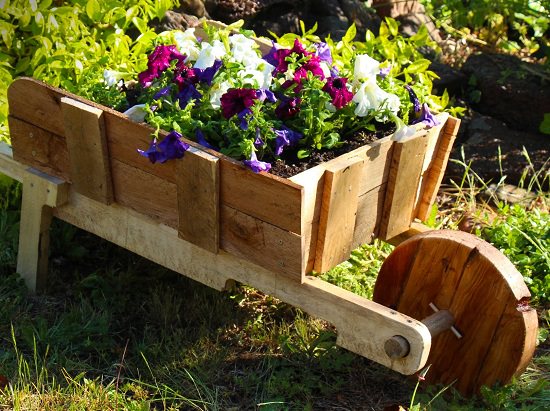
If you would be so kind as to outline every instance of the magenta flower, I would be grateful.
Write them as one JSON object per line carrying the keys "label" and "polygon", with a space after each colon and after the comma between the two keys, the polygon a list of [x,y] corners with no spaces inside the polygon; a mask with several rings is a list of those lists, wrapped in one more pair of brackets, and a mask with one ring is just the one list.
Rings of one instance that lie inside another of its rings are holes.
{"label": "magenta flower", "polygon": [[262,171],[268,172],[271,168],[271,164],[266,162],[259,161],[257,158],[256,154],[253,150],[252,152],[249,160],[245,160],[244,159],[243,164],[252,170],[253,172],[258,173]]}
{"label": "magenta flower", "polygon": [[339,109],[347,105],[353,98],[353,93],[348,90],[346,84],[348,79],[341,77],[332,77],[327,80],[325,85],[322,90],[327,92],[331,97],[331,101],[334,106]]}
{"label": "magenta flower", "polygon": [[296,38],[292,49],[280,49],[272,51],[268,54],[269,58],[267,61],[274,65],[276,73],[285,73],[288,69],[288,61],[285,61],[287,57],[294,53],[299,55],[301,57],[306,56],[313,56],[313,53],[306,50],[304,46],[299,40]]}
{"label": "magenta flower", "polygon": [[153,163],[157,162],[163,163],[170,159],[183,158],[185,151],[189,150],[189,145],[182,140],[182,135],[175,131],[171,131],[159,144],[154,138],[150,146],[146,151],[138,149],[138,152],[149,159]]}
{"label": "magenta flower", "polygon": [[148,70],[138,74],[138,78],[142,87],[149,87],[156,78],[169,67],[172,61],[176,60],[179,62],[184,60],[185,56],[178,51],[175,45],[158,45],[155,49],[148,57]]}
{"label": "magenta flower", "polygon": [[284,100],[279,104],[275,110],[275,113],[278,118],[282,120],[288,119],[296,115],[300,111],[300,107],[301,99],[297,97],[289,98]]}
{"label": "magenta flower", "polygon": [[173,81],[177,84],[180,90],[181,90],[187,86],[192,84],[196,84],[199,80],[194,69],[186,64],[182,60],[176,64],[175,75]]}
{"label": "magenta flower", "polygon": [[414,120],[413,120],[411,124],[424,123],[426,126],[431,127],[438,126],[439,122],[435,116],[430,112],[429,107],[427,103],[423,103],[422,105],[421,112],[418,118]]}
{"label": "magenta flower", "polygon": [[293,146],[299,141],[302,136],[302,134],[298,132],[292,130],[283,125],[281,129],[274,130],[276,135],[275,146],[275,155],[280,156],[282,153],[284,148],[288,146]]}
{"label": "magenta flower", "polygon": [[254,104],[257,97],[258,99],[256,90],[245,88],[237,88],[239,89],[232,88],[222,95],[220,100],[223,116],[227,119],[231,118],[233,115],[241,113],[243,110],[248,109]]}

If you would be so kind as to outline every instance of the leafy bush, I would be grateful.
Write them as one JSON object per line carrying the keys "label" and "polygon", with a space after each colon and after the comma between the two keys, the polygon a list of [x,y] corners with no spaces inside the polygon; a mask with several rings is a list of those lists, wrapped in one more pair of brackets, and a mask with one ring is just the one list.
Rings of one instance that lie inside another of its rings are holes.
{"label": "leafy bush", "polygon": [[464,35],[472,33],[480,40],[486,43],[489,47],[511,52],[525,51],[531,54],[539,52],[539,57],[550,56],[550,42],[548,36],[548,30],[550,22],[550,10],[547,2],[539,0],[422,0],[428,10],[435,18],[436,23],[440,26],[451,31],[457,30]]}
{"label": "leafy bush", "polygon": [[[98,67],[111,63],[118,63],[120,66],[138,64],[130,53],[130,46],[134,41],[125,33],[134,29],[140,34],[136,42],[145,45],[151,38],[152,31],[147,25],[153,18],[161,18],[167,10],[179,4],[179,0],[74,0],[56,1],[54,5],[52,0],[7,0],[0,3],[0,140],[9,141],[7,126],[7,88],[16,76],[30,76],[79,94],[86,96],[87,90],[83,85],[89,83],[89,77],[102,77],[102,71],[98,73]],[[133,52],[140,51],[138,46]]]}
{"label": "leafy bush", "polygon": [[523,275],[525,280],[535,299],[544,302],[550,301],[550,214],[536,208],[531,211],[526,210],[518,205],[504,205],[499,208],[499,217],[493,223],[482,231],[481,235],[498,248],[512,261]]}

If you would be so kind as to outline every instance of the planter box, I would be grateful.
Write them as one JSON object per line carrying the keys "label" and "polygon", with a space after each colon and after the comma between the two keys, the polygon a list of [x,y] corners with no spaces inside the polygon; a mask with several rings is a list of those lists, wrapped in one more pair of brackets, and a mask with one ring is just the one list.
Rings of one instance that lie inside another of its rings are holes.
{"label": "planter box", "polygon": [[14,157],[17,161],[72,183],[74,190],[96,201],[128,207],[153,218],[159,223],[176,228],[181,238],[214,253],[226,252],[298,281],[313,270],[323,272],[348,258],[352,249],[377,237],[386,240],[406,232],[416,218],[425,219],[435,198],[459,124],[457,120],[445,114],[439,115],[440,125],[426,131],[420,125],[417,133],[406,141],[396,142],[387,137],[360,148],[287,179],[264,173],[254,174],[239,162],[192,142],[184,158],[154,165],[136,152],[137,148],[145,149],[150,144],[151,127],[129,121],[125,115],[72,94],[29,78],[22,78],[13,82],[8,91],[9,105],[9,123]]}

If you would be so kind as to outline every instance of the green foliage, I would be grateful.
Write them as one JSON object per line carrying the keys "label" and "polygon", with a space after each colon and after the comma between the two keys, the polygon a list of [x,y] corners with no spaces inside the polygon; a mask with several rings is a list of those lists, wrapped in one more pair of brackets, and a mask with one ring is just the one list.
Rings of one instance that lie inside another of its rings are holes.
{"label": "green foliage", "polygon": [[482,236],[502,251],[515,265],[522,274],[535,300],[544,303],[550,301],[550,214],[536,208],[528,211],[518,205],[500,205],[499,210],[499,217],[489,226],[482,231]]}
{"label": "green foliage", "polygon": [[544,118],[539,127],[539,131],[542,133],[546,134],[550,134],[550,113],[545,113]]}
{"label": "green foliage", "polygon": [[[162,17],[165,11],[180,3],[175,0],[74,0],[56,1],[54,5],[52,0],[33,1],[23,0],[8,0],[0,3],[0,140],[9,141],[6,122],[7,114],[7,89],[12,80],[19,76],[30,76],[87,97],[92,92],[85,85],[90,83],[92,78],[98,81],[102,79],[103,67],[115,64],[124,69],[134,71],[136,65],[143,64],[137,56],[149,43],[154,35],[147,25],[150,20]],[[106,103],[117,106],[119,102],[116,96],[103,96]],[[134,42],[125,32],[135,30],[139,36]],[[130,44],[134,46],[130,52]]]}
{"label": "green foliage", "polygon": [[539,52],[539,57],[550,56],[550,44],[548,33],[550,22],[550,9],[548,3],[540,0],[422,0],[433,17],[437,24],[455,34],[468,35],[472,33],[482,42],[493,48],[513,53],[523,51],[531,54]]}

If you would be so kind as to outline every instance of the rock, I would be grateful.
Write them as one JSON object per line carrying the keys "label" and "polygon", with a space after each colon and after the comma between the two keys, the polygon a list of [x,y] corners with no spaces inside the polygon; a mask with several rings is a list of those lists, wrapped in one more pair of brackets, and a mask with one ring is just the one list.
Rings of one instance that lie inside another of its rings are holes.
{"label": "rock", "polygon": [[446,88],[448,92],[451,96],[460,95],[467,82],[467,77],[464,73],[438,61],[433,61],[429,69],[435,72],[440,77],[433,80],[433,90],[434,94],[441,95]]}
{"label": "rock", "polygon": [[[486,184],[497,183],[506,175],[505,182],[509,184],[520,185],[522,181],[527,185],[538,172],[538,181],[548,189],[549,180],[547,176],[550,171],[550,150],[547,138],[539,134],[509,129],[505,123],[493,118],[475,113],[470,121],[464,121],[460,128],[464,130],[452,149],[451,159],[466,162],[474,172],[481,176]],[[451,179],[458,183],[465,173],[465,167],[451,160],[448,165],[445,174],[446,181]],[[529,159],[525,156],[523,146],[528,154]],[[464,152],[464,160],[461,154],[462,148]]]}
{"label": "rock", "polygon": [[544,113],[550,112],[550,78],[540,65],[524,62],[515,56],[484,53],[470,56],[462,67],[462,71],[471,79],[470,83],[475,82],[475,89],[480,91],[479,101],[473,101],[472,105],[477,111],[504,121],[509,127],[519,130],[531,131],[536,133],[544,117]]}
{"label": "rock", "polygon": [[198,24],[199,20],[197,16],[175,11],[167,11],[163,18],[160,22],[156,21],[152,21],[151,25],[155,30],[156,32],[160,32],[170,30],[186,30],[187,28],[196,26]]}

